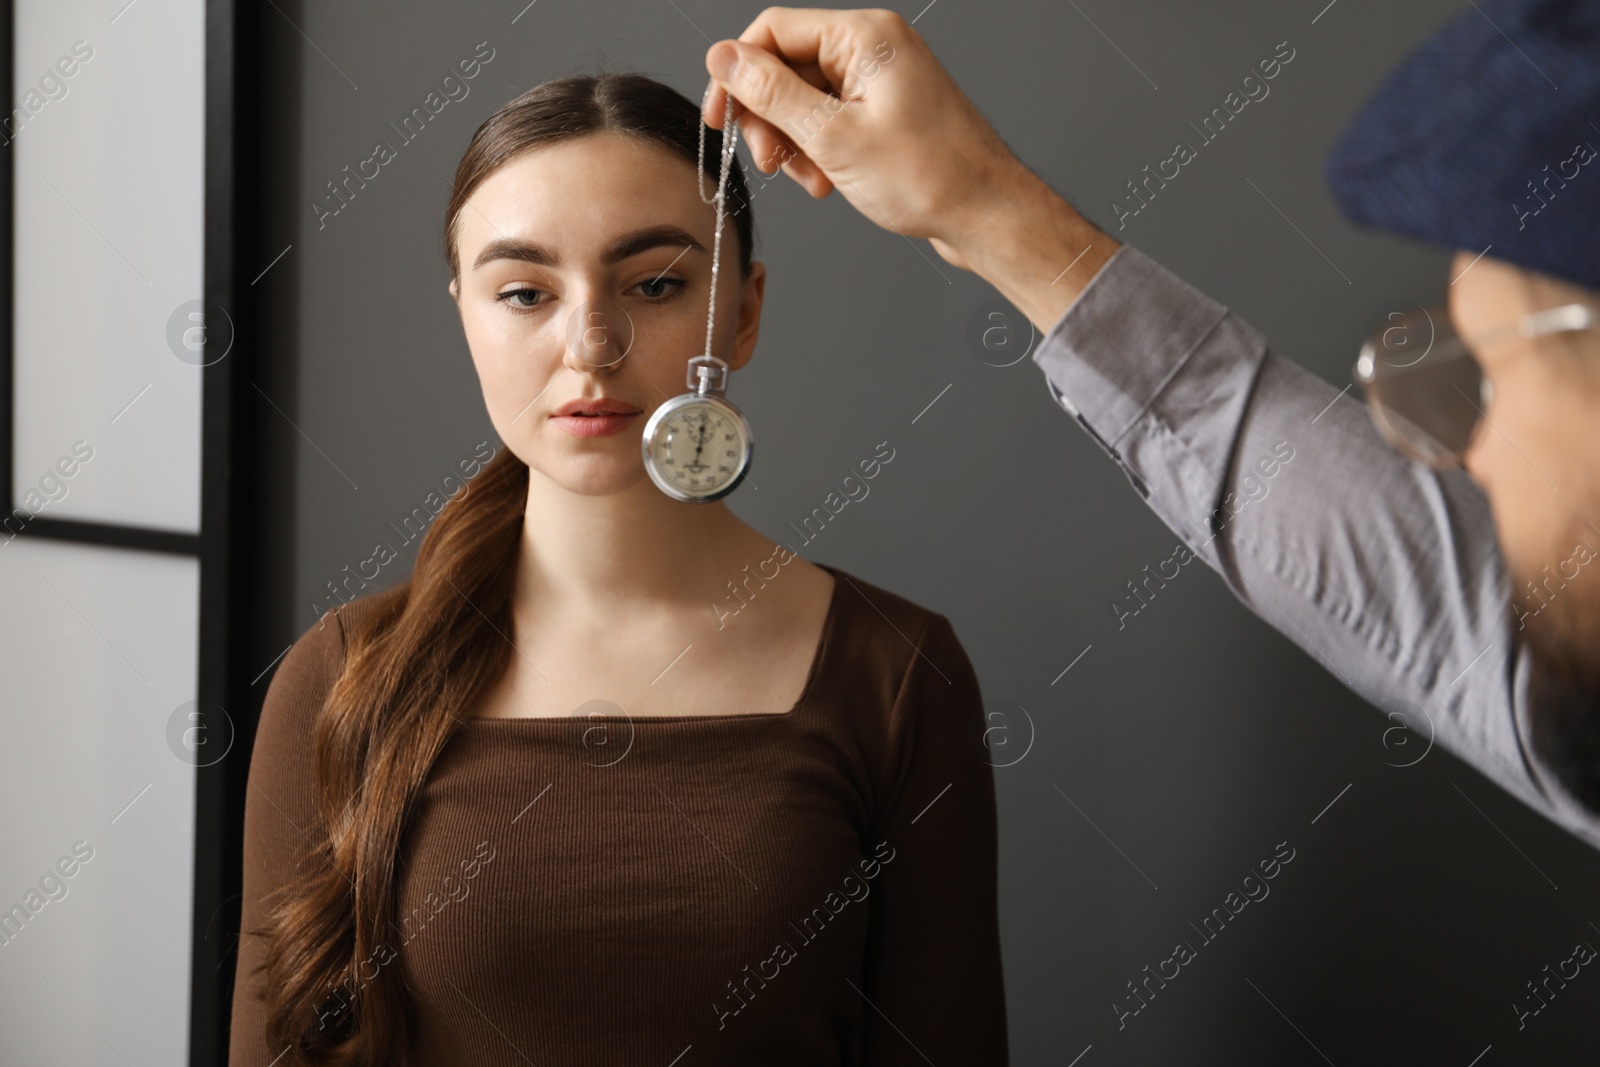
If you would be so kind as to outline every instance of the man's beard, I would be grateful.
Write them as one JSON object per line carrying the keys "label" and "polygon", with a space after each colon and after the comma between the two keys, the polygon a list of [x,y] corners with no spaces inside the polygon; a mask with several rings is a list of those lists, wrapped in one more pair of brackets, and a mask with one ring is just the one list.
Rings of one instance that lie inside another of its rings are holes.
{"label": "man's beard", "polygon": [[[1566,789],[1590,811],[1600,815],[1600,560],[1591,560],[1574,579],[1557,588],[1535,615],[1522,619],[1523,634],[1528,643],[1532,668],[1527,689],[1532,748]],[[1529,596],[1528,602],[1537,605],[1542,601]]]}

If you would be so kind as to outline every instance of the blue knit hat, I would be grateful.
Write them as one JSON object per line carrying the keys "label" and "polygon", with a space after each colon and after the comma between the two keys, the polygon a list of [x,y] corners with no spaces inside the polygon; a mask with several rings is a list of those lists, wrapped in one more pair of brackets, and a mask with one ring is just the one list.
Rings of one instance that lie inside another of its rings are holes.
{"label": "blue knit hat", "polygon": [[1424,41],[1385,81],[1327,160],[1326,177],[1342,210],[1354,222],[1497,258],[1600,291],[1600,0],[1482,0]]}

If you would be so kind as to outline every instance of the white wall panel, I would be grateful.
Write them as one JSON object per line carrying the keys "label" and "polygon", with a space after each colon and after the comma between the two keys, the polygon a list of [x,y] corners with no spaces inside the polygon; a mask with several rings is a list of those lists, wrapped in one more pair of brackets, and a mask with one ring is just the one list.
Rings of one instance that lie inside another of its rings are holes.
{"label": "white wall panel", "polygon": [[20,537],[0,547],[0,641],[5,671],[0,737],[0,912],[22,904],[55,862],[83,840],[94,855],[64,880],[65,896],[45,902],[16,930],[0,925],[0,1002],[0,1062],[35,1065],[176,1065],[187,1061],[195,767],[169,748],[167,729],[173,710],[195,699],[199,565],[191,558]]}
{"label": "white wall panel", "polygon": [[[24,112],[0,136],[12,139],[15,164],[15,501],[38,489],[43,515],[196,532],[199,525],[200,357],[179,358],[168,343],[169,318],[202,295],[204,19],[200,0],[96,0],[92,3],[16,0],[14,101]],[[81,439],[94,455],[72,478],[51,480],[47,474]]]}

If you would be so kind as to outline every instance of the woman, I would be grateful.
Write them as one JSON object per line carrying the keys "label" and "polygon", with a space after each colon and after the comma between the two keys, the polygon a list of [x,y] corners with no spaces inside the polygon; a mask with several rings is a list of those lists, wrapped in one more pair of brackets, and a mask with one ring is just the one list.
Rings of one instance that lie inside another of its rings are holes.
{"label": "woman", "polygon": [[[445,227],[450,286],[502,449],[433,520],[407,584],[343,604],[300,637],[274,676],[257,729],[246,812],[243,913],[233,1012],[232,1064],[797,1064],[1006,1063],[1006,1039],[996,911],[996,839],[992,773],[976,747],[981,694],[948,620],[835,568],[807,563],[740,521],[721,503],[681,504],[654,487],[640,457],[640,432],[653,407],[683,390],[687,359],[703,351],[711,268],[719,131],[706,135],[708,185],[696,190],[698,108],[647,77],[607,75],[547,81],[512,101],[479,127],[459,165]],[[727,196],[739,271],[721,270],[715,350],[736,369],[749,361],[757,338],[766,271],[751,259],[752,217],[736,159]],[[862,476],[894,458],[881,450]]]}

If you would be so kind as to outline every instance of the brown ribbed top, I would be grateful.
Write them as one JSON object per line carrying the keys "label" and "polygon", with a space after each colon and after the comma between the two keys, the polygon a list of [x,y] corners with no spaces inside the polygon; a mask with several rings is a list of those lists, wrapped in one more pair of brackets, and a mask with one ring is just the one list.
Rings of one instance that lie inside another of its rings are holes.
{"label": "brown ribbed top", "polygon": [[[430,773],[404,847],[394,960],[411,993],[419,1033],[407,1067],[797,1065],[1007,1064],[1007,1041],[996,903],[997,847],[992,770],[980,756],[981,710],[978,680],[947,618],[830,566],[836,583],[803,695],[789,712],[721,716],[476,718],[460,728]],[[244,835],[242,928],[260,924],[263,897],[292,870],[314,817],[311,724],[343,663],[345,626],[391,590],[352,601],[298,638],[271,681],[251,758]],[[238,945],[230,1067],[269,1065],[282,1050],[265,1048],[259,990],[260,940],[245,934]]]}

